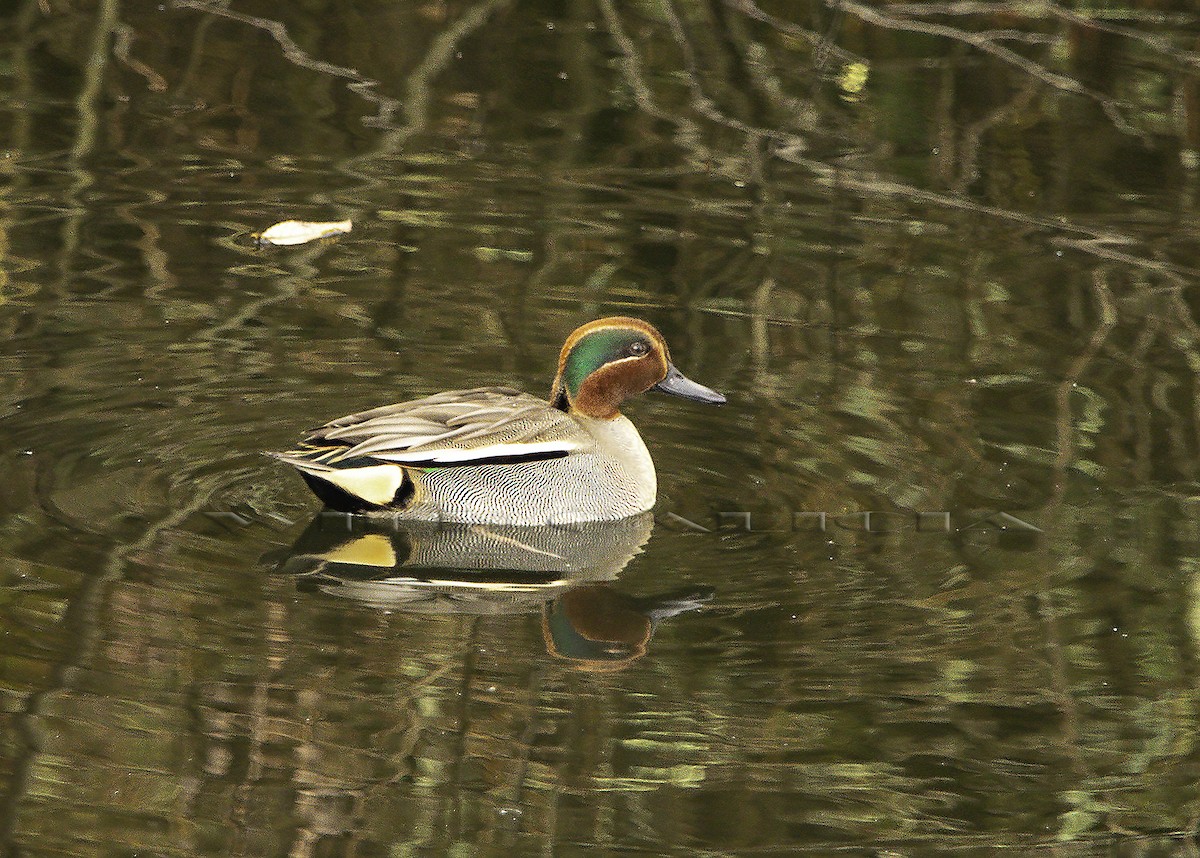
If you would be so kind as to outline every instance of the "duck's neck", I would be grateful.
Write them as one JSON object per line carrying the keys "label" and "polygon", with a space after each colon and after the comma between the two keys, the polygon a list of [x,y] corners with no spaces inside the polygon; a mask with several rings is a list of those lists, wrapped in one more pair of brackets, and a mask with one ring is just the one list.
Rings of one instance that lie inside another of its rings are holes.
{"label": "duck's neck", "polygon": [[611,398],[603,398],[598,395],[601,391],[598,387],[585,388],[581,394],[572,398],[565,386],[559,386],[551,397],[549,405],[554,408],[577,417],[581,416],[596,420],[613,420],[622,416],[617,405],[613,404]]}

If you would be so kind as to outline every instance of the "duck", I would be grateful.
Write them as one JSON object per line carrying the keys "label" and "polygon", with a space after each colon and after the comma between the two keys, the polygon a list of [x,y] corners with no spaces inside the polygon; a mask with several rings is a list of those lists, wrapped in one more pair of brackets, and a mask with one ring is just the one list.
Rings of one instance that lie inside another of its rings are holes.
{"label": "duck", "polygon": [[653,461],[636,427],[619,409],[631,397],[652,390],[704,404],[723,405],[725,396],[686,377],[673,363],[664,337],[649,322],[629,317],[609,317],[588,322],[570,333],[563,345],[548,400],[507,387],[484,387],[451,391],[347,415],[306,433],[294,450],[269,454],[295,468],[316,496],[331,510],[432,521],[521,525],[549,525],[615,520],[649,511],[657,500],[657,479]]}

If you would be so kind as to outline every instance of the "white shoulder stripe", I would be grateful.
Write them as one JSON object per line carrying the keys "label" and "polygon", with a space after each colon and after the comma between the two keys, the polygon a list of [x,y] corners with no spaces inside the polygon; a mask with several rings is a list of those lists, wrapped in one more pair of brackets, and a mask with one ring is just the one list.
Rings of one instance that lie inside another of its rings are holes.
{"label": "white shoulder stripe", "polygon": [[375,459],[400,463],[413,463],[424,462],[440,464],[467,463],[497,458],[521,457],[543,455],[565,455],[580,449],[580,445],[574,442],[562,440],[527,443],[502,443],[466,449],[447,449],[420,451],[379,452],[372,455]]}

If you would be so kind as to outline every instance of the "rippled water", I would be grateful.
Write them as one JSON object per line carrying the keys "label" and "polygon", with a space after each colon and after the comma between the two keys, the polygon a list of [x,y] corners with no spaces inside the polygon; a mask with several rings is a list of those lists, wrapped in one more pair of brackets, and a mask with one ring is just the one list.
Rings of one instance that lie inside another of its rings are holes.
{"label": "rippled water", "polygon": [[[0,13],[0,458],[0,851],[14,855],[179,855],[714,854],[1195,854],[1200,622],[1198,436],[1197,15],[1182,1],[1091,10],[951,4],[499,2],[231,4],[24,0]],[[614,312],[644,317],[662,329],[682,370],[730,398],[722,410],[649,394],[628,406],[659,466],[660,502],[650,519],[576,531],[422,530],[325,517],[294,474],[260,452],[287,447],[306,428],[363,407],[484,383],[548,393],[560,342],[578,323]],[[258,248],[253,235],[287,218],[354,221],[350,235],[293,248]]]}

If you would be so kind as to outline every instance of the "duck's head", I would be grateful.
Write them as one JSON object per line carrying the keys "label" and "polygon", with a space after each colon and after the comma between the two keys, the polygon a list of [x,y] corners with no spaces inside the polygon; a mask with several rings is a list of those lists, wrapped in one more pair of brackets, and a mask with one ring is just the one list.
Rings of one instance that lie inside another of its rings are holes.
{"label": "duck's head", "polygon": [[630,397],[652,389],[700,402],[718,405],[726,403],[724,396],[687,378],[672,364],[666,342],[656,329],[644,321],[627,317],[611,317],[590,322],[576,329],[567,339],[562,350],[551,398],[555,407],[599,419],[611,419],[619,416],[621,404]]}

